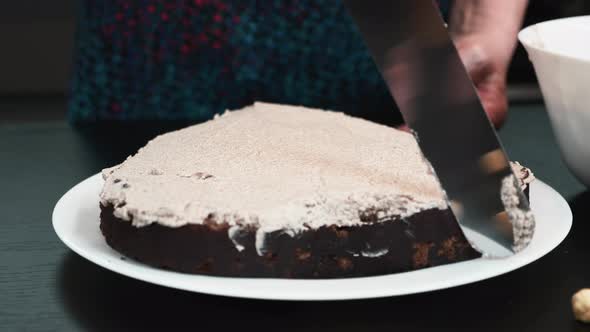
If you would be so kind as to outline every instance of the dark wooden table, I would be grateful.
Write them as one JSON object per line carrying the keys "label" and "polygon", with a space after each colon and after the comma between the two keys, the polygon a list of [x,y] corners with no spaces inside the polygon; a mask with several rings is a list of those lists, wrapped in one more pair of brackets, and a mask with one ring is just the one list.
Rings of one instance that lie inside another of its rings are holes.
{"label": "dark wooden table", "polygon": [[341,331],[425,331],[429,330],[474,331],[590,331],[590,327],[574,322],[570,309],[570,297],[578,288],[590,286],[590,193],[572,177],[562,162],[543,108],[537,104],[512,107],[511,119],[500,133],[512,159],[519,160],[534,170],[537,176],[555,188],[570,202],[574,215],[574,227],[565,242],[547,256],[519,270],[488,280],[456,288],[416,295],[370,300],[335,302],[272,302],[216,297],[180,291],[137,281],[101,268],[74,254],[58,240],[51,227],[51,214],[54,204],[65,191],[81,180],[121,160],[158,132],[143,127],[102,129],[90,128],[74,130],[64,122],[54,122],[27,124],[0,124],[0,203],[2,219],[0,226],[0,331],[29,331],[186,330],[240,331],[255,329],[279,331],[292,330],[318,331],[332,328]]}

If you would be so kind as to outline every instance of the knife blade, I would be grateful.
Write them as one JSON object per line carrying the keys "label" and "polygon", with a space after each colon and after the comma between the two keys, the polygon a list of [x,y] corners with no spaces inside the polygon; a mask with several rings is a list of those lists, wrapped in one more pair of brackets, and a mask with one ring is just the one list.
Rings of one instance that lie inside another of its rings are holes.
{"label": "knife blade", "polygon": [[532,238],[534,230],[534,217],[495,130],[488,118],[474,86],[462,62],[436,5],[433,0],[403,0],[389,1],[367,0],[343,0],[345,4],[405,121],[417,139],[419,146],[446,194],[450,206],[465,234],[474,247],[488,257],[507,257],[526,247]]}

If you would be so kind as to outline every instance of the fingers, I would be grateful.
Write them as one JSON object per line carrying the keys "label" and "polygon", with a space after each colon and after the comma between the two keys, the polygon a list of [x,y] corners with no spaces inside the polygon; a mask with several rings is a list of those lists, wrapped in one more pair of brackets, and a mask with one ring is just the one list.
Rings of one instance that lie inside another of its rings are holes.
{"label": "fingers", "polygon": [[469,45],[469,47],[463,47],[458,49],[461,58],[476,88],[483,106],[490,120],[493,124],[495,128],[500,128],[505,121],[507,116],[508,104],[506,96],[506,69],[493,60],[481,48],[476,45]]}
{"label": "fingers", "polygon": [[488,79],[490,80],[485,80],[476,85],[483,106],[490,120],[498,130],[503,125],[507,117],[508,106],[508,102],[506,94],[506,85],[504,80],[496,80]]}
{"label": "fingers", "polygon": [[458,50],[461,59],[467,71],[474,82],[478,82],[484,79],[488,71],[489,67],[489,60],[486,59],[486,56],[482,49],[476,46],[472,47],[462,48]]}
{"label": "fingers", "polygon": [[410,128],[405,124],[399,126],[397,126],[396,129],[410,133]]}

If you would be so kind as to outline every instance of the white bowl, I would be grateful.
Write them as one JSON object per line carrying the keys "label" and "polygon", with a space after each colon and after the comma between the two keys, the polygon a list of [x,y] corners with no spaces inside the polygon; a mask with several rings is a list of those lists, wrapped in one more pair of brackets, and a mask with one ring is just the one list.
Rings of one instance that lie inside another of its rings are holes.
{"label": "white bowl", "polygon": [[530,26],[521,31],[518,36],[520,41],[524,46],[534,67],[557,141],[560,147],[563,158],[574,175],[586,185],[590,187],[590,15],[549,21]]}

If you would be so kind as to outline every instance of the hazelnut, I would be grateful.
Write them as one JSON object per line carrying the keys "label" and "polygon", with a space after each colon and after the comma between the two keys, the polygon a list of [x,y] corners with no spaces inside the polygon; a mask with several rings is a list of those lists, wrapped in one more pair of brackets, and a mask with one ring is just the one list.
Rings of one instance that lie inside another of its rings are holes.
{"label": "hazelnut", "polygon": [[586,288],[580,290],[572,296],[572,307],[574,315],[576,319],[582,322],[590,322],[590,288]]}

